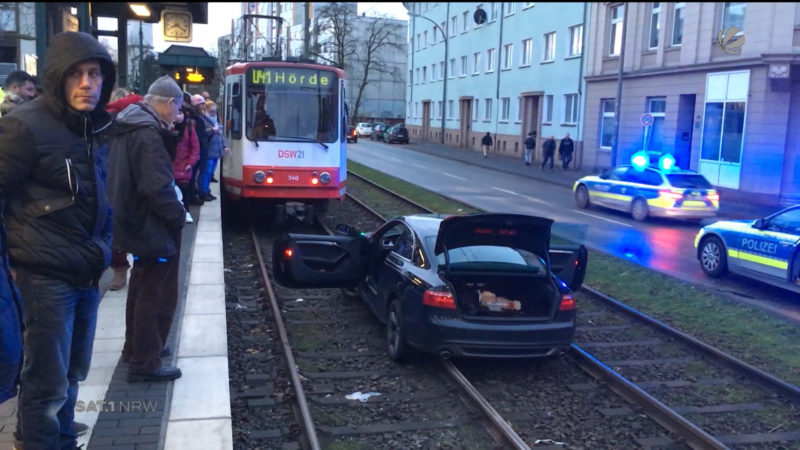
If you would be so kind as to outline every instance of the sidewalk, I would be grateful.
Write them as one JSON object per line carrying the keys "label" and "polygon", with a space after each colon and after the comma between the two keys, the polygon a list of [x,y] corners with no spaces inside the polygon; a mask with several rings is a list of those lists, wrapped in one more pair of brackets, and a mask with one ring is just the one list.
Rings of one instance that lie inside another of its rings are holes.
{"label": "sidewalk", "polygon": [[[583,176],[597,174],[585,169],[562,171],[560,161],[554,162],[555,172],[550,171],[549,167],[544,170],[540,169],[542,160],[533,161],[531,166],[525,166],[521,153],[519,157],[513,157],[497,154],[489,154],[488,158],[483,158],[480,151],[423,141],[413,141],[408,145],[404,145],[407,149],[469,164],[515,175],[527,177],[565,187],[572,188],[575,181]],[[777,204],[771,205],[758,204],[737,191],[723,188],[720,194],[721,199],[719,215],[719,219],[753,219],[766,216],[785,208]]]}

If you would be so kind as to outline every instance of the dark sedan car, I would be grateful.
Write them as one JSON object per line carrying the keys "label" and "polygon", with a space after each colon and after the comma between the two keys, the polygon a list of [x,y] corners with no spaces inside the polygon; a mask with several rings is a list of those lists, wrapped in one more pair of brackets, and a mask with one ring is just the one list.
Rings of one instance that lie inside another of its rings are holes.
{"label": "dark sedan car", "polygon": [[391,144],[397,142],[405,144],[409,144],[409,133],[407,129],[404,125],[397,125],[392,127],[385,131],[384,137],[384,141]]}
{"label": "dark sedan car", "polygon": [[385,132],[389,126],[389,125],[381,123],[377,123],[373,125],[373,131],[370,137],[371,140],[384,140]]}
{"label": "dark sedan car", "polygon": [[358,138],[358,134],[356,128],[357,127],[351,126],[348,128],[348,132],[346,138],[346,142],[350,142],[357,143]]}
{"label": "dark sedan car", "polygon": [[354,289],[385,324],[388,353],[393,360],[404,360],[415,349],[444,356],[473,357],[532,358],[558,355],[569,348],[575,333],[575,303],[571,293],[582,284],[587,262],[587,252],[584,246],[563,246],[550,248],[551,219],[516,214],[476,214],[460,216],[424,215],[401,216],[390,220],[373,233],[364,236],[345,224],[338,229],[347,236],[329,236],[290,234],[275,245],[273,253],[273,273],[278,283],[291,287],[338,287]]}

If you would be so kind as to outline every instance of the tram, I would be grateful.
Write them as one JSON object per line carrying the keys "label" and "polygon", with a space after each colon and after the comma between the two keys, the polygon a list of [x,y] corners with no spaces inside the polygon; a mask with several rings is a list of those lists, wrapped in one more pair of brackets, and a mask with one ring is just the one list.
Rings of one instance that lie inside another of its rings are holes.
{"label": "tram", "polygon": [[274,208],[278,221],[291,217],[310,222],[315,215],[325,211],[330,199],[342,199],[346,190],[346,116],[344,72],[334,67],[312,63],[266,60],[236,63],[225,70],[224,118],[226,139],[231,151],[221,159],[221,194],[228,207],[247,204],[247,208]]}

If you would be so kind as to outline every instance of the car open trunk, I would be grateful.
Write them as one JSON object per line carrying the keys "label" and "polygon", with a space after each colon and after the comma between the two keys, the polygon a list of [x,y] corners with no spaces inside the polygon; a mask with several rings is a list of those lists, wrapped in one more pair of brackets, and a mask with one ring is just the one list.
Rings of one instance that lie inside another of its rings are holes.
{"label": "car open trunk", "polygon": [[559,290],[553,278],[539,275],[506,273],[492,274],[470,272],[460,273],[450,271],[445,278],[451,285],[457,307],[465,317],[473,317],[522,318],[540,320],[548,320],[552,319],[560,303]]}

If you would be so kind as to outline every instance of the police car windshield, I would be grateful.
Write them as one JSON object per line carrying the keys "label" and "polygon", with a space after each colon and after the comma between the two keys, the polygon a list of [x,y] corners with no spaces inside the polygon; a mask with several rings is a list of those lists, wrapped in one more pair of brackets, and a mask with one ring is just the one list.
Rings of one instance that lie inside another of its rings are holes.
{"label": "police car windshield", "polygon": [[671,185],[676,188],[701,189],[710,189],[714,187],[700,174],[668,174],[667,177]]}

